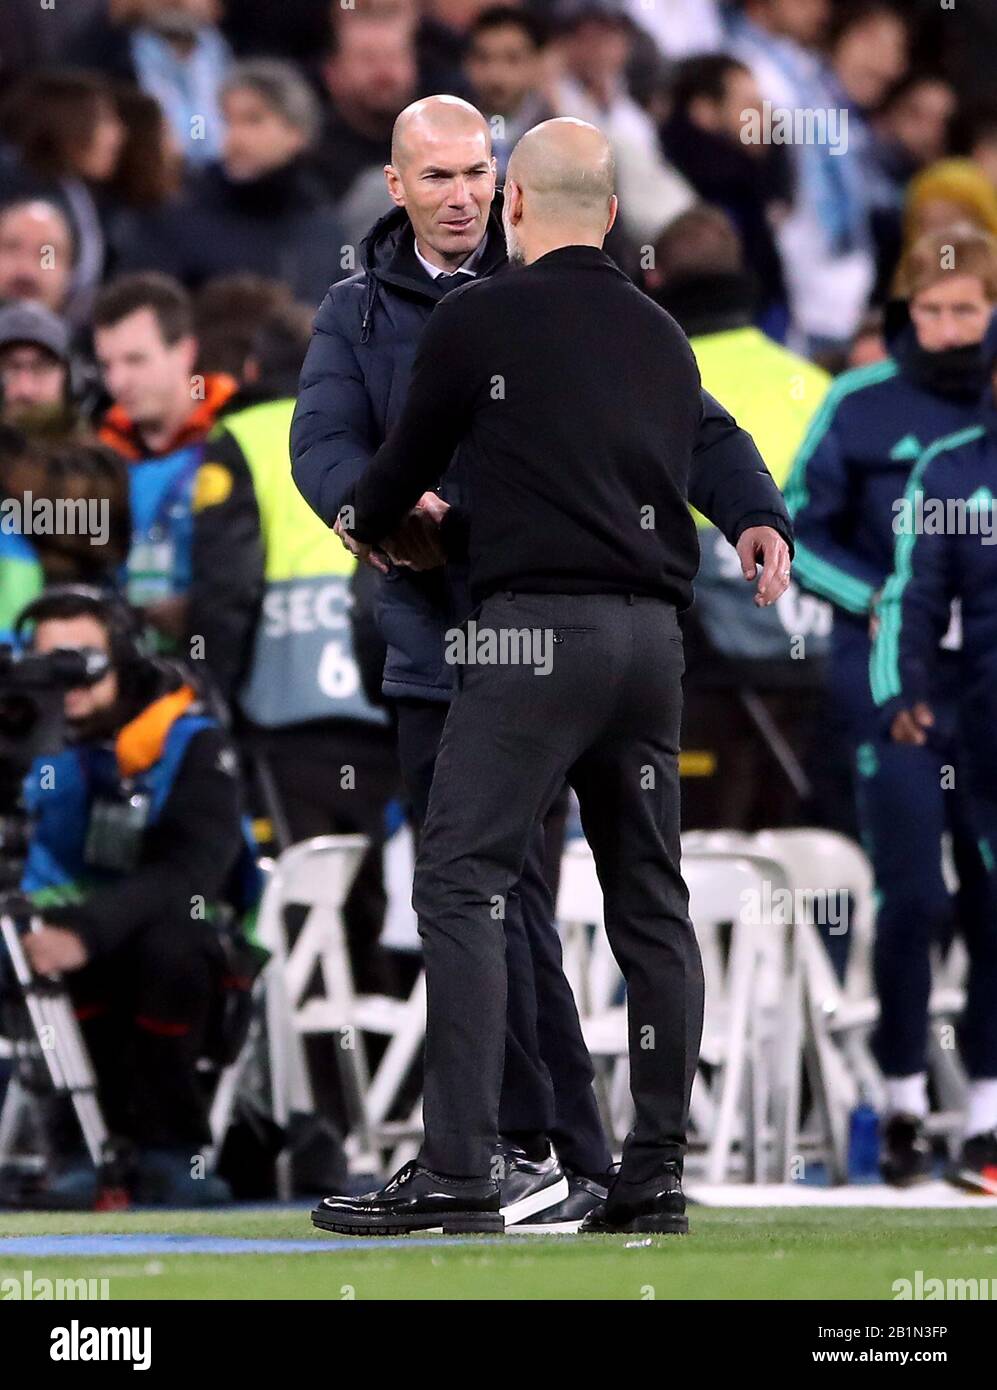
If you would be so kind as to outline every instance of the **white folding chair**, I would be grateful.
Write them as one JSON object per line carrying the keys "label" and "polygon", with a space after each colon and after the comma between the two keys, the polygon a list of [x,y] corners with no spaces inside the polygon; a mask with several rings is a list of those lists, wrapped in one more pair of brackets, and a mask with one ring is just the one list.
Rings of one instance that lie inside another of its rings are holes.
{"label": "white folding chair", "polygon": [[[723,1181],[730,1170],[735,1142],[744,1140],[746,1166],[750,1172],[761,1166],[763,1134],[772,1105],[770,1073],[775,1052],[774,1035],[794,1022],[782,979],[783,938],[753,923],[742,909],[745,892],[763,897],[764,872],[781,881],[779,865],[718,854],[692,854],[684,857],[683,867],[690,890],[690,913],[702,951],[707,985],[706,1015],[702,1059],[714,1068],[711,1086],[698,1074],[693,1090],[691,1116],[693,1131],[706,1143],[708,1168],[713,1181]],[[614,1135],[621,1140],[632,1121],[632,1109],[621,1093],[626,1080],[627,1030],[625,1005],[618,1002],[622,983],[602,928],[602,898],[591,853],[582,841],[564,852],[557,915],[564,931],[566,956],[579,1007],[584,1036],[595,1061],[602,1057],[614,1063],[610,1107]],[[720,932],[729,923],[731,935],[727,951]]]}
{"label": "white folding chair", "polygon": [[[879,1110],[886,1104],[882,1074],[870,1051],[869,1038],[879,1018],[872,963],[875,929],[875,884],[871,865],[862,848],[842,835],[819,828],[798,828],[763,832],[754,837],[754,844],[783,863],[794,887],[807,899],[818,892],[847,891],[852,906],[847,924],[849,950],[844,983],[839,982],[817,932],[808,935],[807,970],[808,988],[817,1005],[812,1020],[824,1046],[829,1039],[835,1046],[824,1052],[834,1103],[847,1115],[862,1094]],[[929,1119],[934,1132],[950,1132],[957,1126],[965,1097],[966,1079],[958,1057],[944,1034],[964,1008],[965,993],[960,980],[966,956],[956,948],[943,966],[935,959],[929,1009],[929,1065],[942,1108]]]}
{"label": "white folding chair", "polygon": [[[345,1150],[354,1169],[381,1168],[380,1154],[419,1134],[418,1105],[403,1122],[387,1119],[422,1043],[425,1029],[425,982],[421,973],[406,1001],[355,991],[341,912],[368,843],[363,835],[317,837],[288,848],[274,863],[261,905],[257,928],[260,941],[273,953],[267,992],[275,1118],[285,1123],[291,1109],[314,1109],[301,1040],[310,1034],[338,1035],[337,1060],[352,1123]],[[284,918],[287,905],[303,906],[308,914],[292,946],[288,944]],[[378,1034],[390,1040],[372,1078],[363,1035]]]}

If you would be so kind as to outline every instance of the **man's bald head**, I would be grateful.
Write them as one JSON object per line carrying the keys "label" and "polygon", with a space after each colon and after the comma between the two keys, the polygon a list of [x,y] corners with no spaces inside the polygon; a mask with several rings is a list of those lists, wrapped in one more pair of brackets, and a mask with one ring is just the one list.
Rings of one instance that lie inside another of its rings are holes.
{"label": "man's bald head", "polygon": [[483,139],[487,154],[491,154],[491,131],[484,117],[473,105],[461,98],[449,95],[435,95],[412,102],[397,116],[392,133],[391,162],[396,169],[401,169],[410,159],[421,157],[429,148],[455,139],[479,137]]}
{"label": "man's bald head", "polygon": [[392,162],[385,170],[389,194],[397,206],[404,208],[412,224],[419,253],[440,269],[453,270],[478,248],[486,234],[487,221],[495,189],[495,170],[489,125],[474,105],[451,95],[436,95],[414,102],[399,114],[393,129]]}
{"label": "man's bald head", "polygon": [[522,137],[511,154],[507,172],[503,215],[510,260],[528,263],[555,248],[576,244],[600,246],[616,216],[614,159],[608,140],[594,125],[572,118],[556,118],[537,125]]}
{"label": "man's bald head", "polygon": [[594,125],[572,118],[557,118],[541,123],[526,133],[517,144],[510,158],[507,179],[517,184],[528,198],[533,215],[556,224],[602,224],[602,231],[614,191],[615,173],[613,156],[608,140]]}

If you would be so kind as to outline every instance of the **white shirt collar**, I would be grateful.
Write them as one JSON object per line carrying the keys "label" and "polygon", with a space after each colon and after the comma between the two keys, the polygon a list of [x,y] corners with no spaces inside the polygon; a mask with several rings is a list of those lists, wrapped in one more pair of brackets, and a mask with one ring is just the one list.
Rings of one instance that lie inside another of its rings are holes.
{"label": "white shirt collar", "polygon": [[420,252],[417,240],[413,241],[416,258],[431,279],[436,280],[439,276],[454,273],[458,271],[465,273],[472,277],[477,275],[477,266],[483,255],[487,238],[487,230],[485,235],[463,264],[455,268],[454,272],[447,271],[429,262]]}

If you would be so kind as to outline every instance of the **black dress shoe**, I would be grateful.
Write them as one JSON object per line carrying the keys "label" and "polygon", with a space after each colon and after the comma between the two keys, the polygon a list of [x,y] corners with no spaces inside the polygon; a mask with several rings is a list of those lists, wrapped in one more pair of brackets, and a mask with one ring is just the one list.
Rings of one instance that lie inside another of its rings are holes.
{"label": "black dress shoe", "polygon": [[915,1116],[897,1113],[890,1118],[884,1128],[879,1171],[885,1183],[897,1187],[910,1187],[930,1180],[933,1173],[934,1159],[932,1147],[926,1133],[923,1120]]}
{"label": "black dress shoe", "polygon": [[343,1234],[378,1236],[401,1235],[418,1231],[441,1231],[445,1234],[468,1233],[503,1233],[504,1227],[498,1183],[486,1178],[454,1178],[434,1173],[415,1162],[409,1162],[382,1189],[359,1197],[331,1196],[322,1200],[312,1212],[312,1224],[322,1229]]}
{"label": "black dress shoe", "polygon": [[559,1161],[551,1151],[544,1159],[530,1159],[523,1150],[515,1146],[507,1146],[503,1149],[504,1175],[500,1180],[500,1207],[507,1228],[535,1217],[562,1202],[568,1195],[569,1185]]}
{"label": "black dress shoe", "polygon": [[631,1184],[621,1171],[610,1188],[606,1200],[586,1216],[579,1227],[579,1233],[594,1234],[633,1233],[682,1234],[688,1233],[688,1221],[679,1164],[667,1163],[654,1181]]}

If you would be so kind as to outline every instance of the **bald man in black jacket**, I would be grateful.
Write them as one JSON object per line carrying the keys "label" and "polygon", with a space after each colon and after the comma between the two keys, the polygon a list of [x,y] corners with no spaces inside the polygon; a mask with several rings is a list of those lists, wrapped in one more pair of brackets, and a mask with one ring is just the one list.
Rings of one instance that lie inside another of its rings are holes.
{"label": "bald man in black jacket", "polygon": [[[511,259],[525,264],[521,272],[459,289],[437,307],[422,341],[402,419],[359,482],[339,524],[361,553],[391,533],[459,445],[471,488],[469,547],[472,591],[479,608],[451,644],[460,677],[436,767],[413,893],[425,950],[429,996],[422,1152],[380,1192],[358,1199],[327,1197],[312,1218],[322,1228],[378,1234],[443,1226],[444,1231],[502,1230],[494,1173],[505,995],[502,906],[522,867],[531,829],[566,777],[576,790],[604,892],[606,930],[627,982],[635,1124],[607,1202],[584,1221],[582,1230],[677,1232],[688,1229],[680,1178],[702,1022],[703,975],[679,866],[678,744],[683,660],[677,613],[690,604],[699,551],[687,501],[689,470],[703,407],[695,356],[673,320],[636,290],[600,249],[616,211],[609,147],[600,132],[580,121],[556,120],[537,127],[521,140],[510,163],[504,217]],[[774,602],[789,580],[789,545],[766,526],[749,542],[766,561],[758,601]]]}

